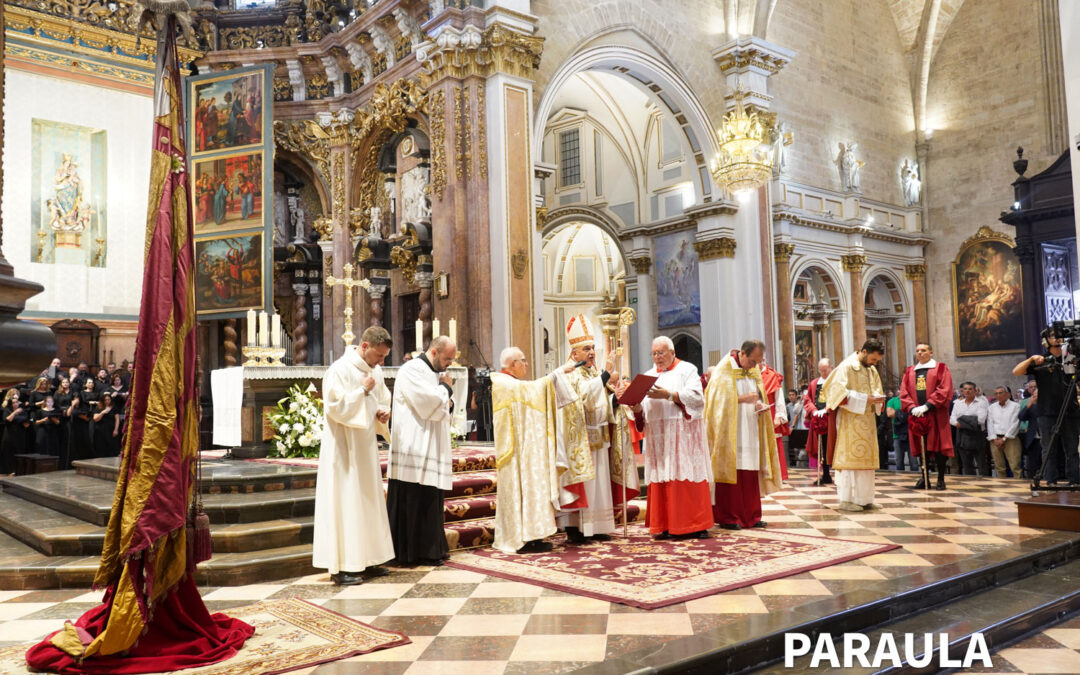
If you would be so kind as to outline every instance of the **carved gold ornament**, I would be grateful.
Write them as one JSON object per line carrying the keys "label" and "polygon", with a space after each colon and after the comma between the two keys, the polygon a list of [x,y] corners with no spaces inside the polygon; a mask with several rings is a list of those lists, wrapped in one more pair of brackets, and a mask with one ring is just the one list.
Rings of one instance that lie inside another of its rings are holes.
{"label": "carved gold ornament", "polygon": [[735,93],[735,108],[725,115],[717,134],[720,149],[712,163],[712,175],[717,184],[730,192],[755,189],[770,180],[772,173],[771,149],[768,142],[772,119],[757,111],[747,112],[743,103],[745,95],[740,87]]}
{"label": "carved gold ornament", "polygon": [[724,237],[694,242],[693,247],[698,254],[699,260],[705,261],[720,258],[734,258],[737,243],[734,238]]}
{"label": "carved gold ornament", "polygon": [[511,267],[514,277],[520,280],[524,278],[527,267],[528,259],[527,252],[523,247],[516,250],[511,257]]}
{"label": "carved gold ornament", "polygon": [[417,262],[415,254],[411,251],[400,246],[396,246],[391,249],[390,258],[391,263],[401,270],[404,280],[409,284],[414,283],[416,272]]}

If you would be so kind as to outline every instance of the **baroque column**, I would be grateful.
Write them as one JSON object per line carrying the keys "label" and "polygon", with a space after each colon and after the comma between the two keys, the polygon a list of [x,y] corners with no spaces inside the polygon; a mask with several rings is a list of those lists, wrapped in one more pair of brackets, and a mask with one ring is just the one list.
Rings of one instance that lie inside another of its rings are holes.
{"label": "baroque column", "polygon": [[[445,6],[422,27],[433,40],[417,47],[416,54],[429,78],[428,102],[432,133],[432,203],[433,271],[448,273],[449,295],[436,299],[435,312],[441,321],[457,317],[460,350],[466,363],[475,364],[477,351],[492,363],[502,348],[512,345],[521,348],[532,364],[540,363],[539,305],[542,289],[542,271],[533,261],[539,259],[540,241],[533,222],[532,94],[535,69],[539,66],[542,39],[534,37],[535,25],[519,12],[503,12],[502,3],[494,1],[486,12],[470,5],[463,9]],[[470,353],[468,340],[477,343]]]}
{"label": "baroque column", "polygon": [[926,271],[926,264],[906,264],[905,269],[906,278],[912,282],[912,297],[915,339],[917,344],[929,342],[925,281]]}
{"label": "baroque column", "polygon": [[794,353],[795,355],[792,295],[790,273],[790,260],[796,245],[789,243],[775,243],[774,248],[774,257],[776,268],[777,289],[776,293],[779,335],[782,353],[780,357],[780,370],[789,386],[794,386],[795,380]]}
{"label": "baroque column", "polygon": [[310,285],[305,282],[302,271],[296,271],[296,278],[299,282],[291,284],[295,295],[294,306],[292,344],[293,350],[293,366],[307,365],[307,329],[308,331],[306,300]]}
{"label": "baroque column", "polygon": [[863,271],[867,263],[866,255],[860,253],[841,256],[844,271],[849,273],[850,302],[851,322],[854,342],[853,349],[857,351],[866,340],[865,313],[863,282]]}

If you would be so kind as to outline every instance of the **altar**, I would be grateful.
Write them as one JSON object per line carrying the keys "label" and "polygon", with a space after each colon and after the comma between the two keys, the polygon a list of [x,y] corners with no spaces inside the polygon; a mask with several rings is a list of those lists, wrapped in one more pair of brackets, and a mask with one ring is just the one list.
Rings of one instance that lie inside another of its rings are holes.
{"label": "altar", "polygon": [[[288,391],[294,384],[305,390],[311,384],[320,389],[327,366],[240,366],[211,371],[211,390],[214,409],[213,428],[213,445],[231,449],[233,456],[243,459],[262,458],[268,455],[275,433],[266,416],[275,409],[279,401],[287,396]],[[468,368],[453,365],[447,371],[453,381],[454,418],[451,427],[465,431],[468,405]],[[393,391],[393,382],[400,367],[391,366],[382,368],[387,387]]]}

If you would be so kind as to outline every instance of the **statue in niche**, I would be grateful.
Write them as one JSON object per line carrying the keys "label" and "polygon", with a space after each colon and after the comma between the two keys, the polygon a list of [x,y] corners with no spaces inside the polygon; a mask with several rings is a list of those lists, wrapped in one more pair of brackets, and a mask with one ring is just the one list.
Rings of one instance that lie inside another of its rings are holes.
{"label": "statue in niche", "polygon": [[380,208],[376,206],[370,208],[370,215],[369,236],[375,238],[381,238],[381,231],[382,213]]}
{"label": "statue in niche", "polygon": [[298,244],[306,243],[306,233],[305,212],[301,201],[298,196],[295,200],[295,207],[292,212],[292,224],[294,231],[294,236],[293,243]]}
{"label": "statue in niche", "polygon": [[910,207],[919,205],[921,195],[921,181],[919,177],[917,164],[909,164],[908,160],[905,160],[900,170],[901,182],[906,206]]}
{"label": "statue in niche", "polygon": [[290,235],[293,229],[291,223],[291,211],[289,207],[289,201],[284,184],[284,179],[282,174],[275,172],[273,203],[274,235],[273,242],[274,248],[286,246],[289,242]]}
{"label": "statue in niche", "polygon": [[772,164],[774,176],[779,176],[785,173],[787,168],[787,158],[786,147],[793,144],[793,132],[789,123],[784,121],[773,128],[770,134],[770,139],[772,146]]}
{"label": "statue in niche", "polygon": [[847,192],[860,192],[859,175],[860,169],[864,166],[864,162],[856,158],[855,152],[858,148],[858,142],[851,141],[847,143],[839,142],[839,153],[835,161],[839,171],[843,190]]}
{"label": "statue in niche", "polygon": [[413,168],[403,174],[401,178],[402,222],[400,234],[405,234],[405,224],[410,223],[416,224],[430,222],[430,208],[428,204],[427,188],[429,180],[429,168],[422,165]]}
{"label": "statue in niche", "polygon": [[53,231],[81,233],[85,231],[90,224],[92,212],[91,206],[83,200],[83,192],[82,183],[77,170],[78,166],[71,154],[65,153],[61,159],[61,163],[54,174],[54,198],[47,200],[50,216],[49,226]]}

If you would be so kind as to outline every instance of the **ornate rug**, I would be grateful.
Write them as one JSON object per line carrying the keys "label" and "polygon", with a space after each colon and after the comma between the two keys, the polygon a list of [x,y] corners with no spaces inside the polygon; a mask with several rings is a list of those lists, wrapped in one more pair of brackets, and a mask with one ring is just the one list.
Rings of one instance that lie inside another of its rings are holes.
{"label": "ornate rug", "polygon": [[653,541],[645,525],[631,524],[629,540],[615,535],[610,542],[566,547],[563,534],[547,539],[556,546],[551,553],[524,555],[506,554],[491,548],[453,554],[448,566],[640,608],[653,609],[804,572],[899,548],[893,544],[873,544],[837,539],[760,530],[720,531],[707,540]]}
{"label": "ornate rug", "polygon": [[[263,601],[252,605],[226,610],[229,615],[254,625],[255,633],[232,659],[213,665],[180,671],[187,675],[274,675],[409,643],[411,639],[398,632],[378,629],[297,598]],[[25,652],[33,643],[0,648],[0,675],[23,675],[31,673],[25,663]]]}

